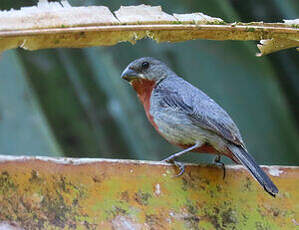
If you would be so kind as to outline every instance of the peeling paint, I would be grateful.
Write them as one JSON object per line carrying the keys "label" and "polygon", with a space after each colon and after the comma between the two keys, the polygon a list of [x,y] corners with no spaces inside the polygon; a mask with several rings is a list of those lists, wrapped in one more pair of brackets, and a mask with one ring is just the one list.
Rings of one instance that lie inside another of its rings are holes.
{"label": "peeling paint", "polygon": [[280,50],[299,46],[298,29],[298,19],[294,20],[285,20],[285,23],[265,23],[261,22],[243,23],[226,23],[221,19],[208,16],[202,13],[182,14],[168,14],[162,11],[161,6],[138,5],[140,6],[122,6],[113,14],[106,6],[70,7],[72,6],[63,7],[59,4],[50,2],[46,7],[35,6],[31,7],[24,7],[19,10],[0,11],[0,52],[9,49],[20,47],[29,50],[33,50],[51,48],[68,47],[77,48],[95,46],[109,46],[114,45],[120,42],[128,42],[135,44],[137,40],[145,38],[150,38],[160,42],[178,42],[197,39],[224,40],[261,40],[261,44],[257,45],[261,52],[259,56]]}
{"label": "peeling paint", "polygon": [[[103,163],[107,162],[108,163],[134,164],[159,165],[162,166],[168,166],[173,165],[163,161],[159,161],[137,160],[114,159],[102,158],[77,158],[57,157],[35,156],[24,156],[4,155],[0,155],[0,162],[19,161],[25,161],[38,160],[46,162],[50,162],[60,164],[80,165],[82,164]],[[282,169],[299,169],[299,166],[291,166],[275,165],[271,166],[265,165],[260,165],[261,167],[269,170],[272,168],[284,170]],[[245,169],[243,165],[226,165],[225,168],[233,170],[238,170]],[[198,166],[198,164],[189,163],[185,163],[186,166]],[[165,172],[165,175],[173,173],[168,168]],[[207,164],[201,164],[204,167],[209,165]],[[135,171],[131,168],[130,171],[132,173]]]}
{"label": "peeling paint", "polygon": [[[277,166],[268,166],[264,167],[280,190],[276,198],[271,197],[254,181],[243,167],[238,166],[228,166],[225,180],[222,179],[222,169],[213,166],[186,164],[186,172],[180,177],[174,177],[176,170],[173,166],[162,162],[98,159],[86,159],[0,156],[0,223],[6,223],[21,229],[146,229],[207,229],[293,229],[299,218],[299,193],[296,182],[299,176],[299,167]],[[272,168],[281,171],[278,176],[270,174]]]}
{"label": "peeling paint", "polygon": [[270,168],[269,167],[268,171],[270,175],[275,176],[281,176],[279,175],[283,173],[283,171],[278,168],[280,167],[276,167],[274,166]]}

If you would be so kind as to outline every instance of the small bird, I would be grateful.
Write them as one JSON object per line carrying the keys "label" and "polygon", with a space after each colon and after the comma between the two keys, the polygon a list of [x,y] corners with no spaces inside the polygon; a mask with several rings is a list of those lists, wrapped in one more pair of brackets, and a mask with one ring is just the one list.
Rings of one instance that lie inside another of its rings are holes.
{"label": "small bird", "polygon": [[130,63],[123,72],[121,77],[126,80],[132,85],[144,107],[148,119],[157,131],[160,134],[169,142],[184,149],[183,151],[174,154],[164,160],[164,161],[173,163],[180,167],[182,174],[184,171],[184,167],[182,163],[175,161],[176,158],[190,151],[202,153],[207,153],[216,154],[216,161],[223,164],[220,160],[220,154],[228,157],[237,163],[243,164],[260,184],[270,195],[274,196],[278,193],[278,189],[267,175],[259,166],[254,159],[248,152],[243,141],[240,133],[236,125],[225,110],[203,92],[180,77],[175,73],[164,63],[152,57],[143,57]]}

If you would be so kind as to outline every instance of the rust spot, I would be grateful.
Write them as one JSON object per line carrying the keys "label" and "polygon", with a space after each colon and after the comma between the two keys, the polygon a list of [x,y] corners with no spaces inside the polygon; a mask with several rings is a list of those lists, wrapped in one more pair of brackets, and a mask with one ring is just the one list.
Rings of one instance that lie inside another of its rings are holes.
{"label": "rust spot", "polygon": [[208,214],[205,215],[205,219],[206,217],[210,223],[216,228],[214,229],[222,229],[220,228],[221,226],[218,218],[219,210],[219,209],[215,207],[214,209],[214,213],[210,213],[206,210],[204,211]]}
{"label": "rust spot", "polygon": [[163,224],[162,226],[163,221],[160,216],[160,219],[158,215],[151,214],[153,215],[146,215],[146,222],[150,228],[150,230],[163,229]]}
{"label": "rust spot", "polygon": [[221,185],[217,184],[216,186],[217,192],[221,192],[222,190],[222,189]]}
{"label": "rust spot", "polygon": [[43,181],[43,179],[38,176],[38,172],[36,170],[32,170],[31,173],[31,178],[30,176],[29,181],[30,183],[34,183],[41,184]]}
{"label": "rust spot", "polygon": [[[237,167],[233,169],[227,168],[227,176],[224,181],[218,172],[222,171],[210,166],[187,166],[187,173],[182,177],[174,178],[170,175],[174,168],[169,165],[157,165],[144,162],[140,163],[127,161],[111,162],[106,160],[102,162],[83,163],[78,160],[63,160],[61,165],[58,158],[54,161],[28,159],[20,161],[0,161],[0,223],[5,220],[9,224],[16,222],[17,226],[27,229],[125,229],[126,224],[133,229],[152,229],[156,230],[169,229],[257,229],[261,230],[274,229],[291,229],[295,227],[299,217],[297,203],[299,196],[296,182],[299,176],[299,168],[280,168],[283,172],[280,176],[272,177],[282,193],[276,198],[269,197],[255,181],[248,177],[248,173],[244,169]],[[132,171],[138,176],[132,177]]]}
{"label": "rust spot", "polygon": [[199,224],[200,219],[198,215],[198,208],[196,204],[194,204],[189,200],[187,200],[187,205],[186,205],[188,213],[188,215],[184,216],[183,221],[184,219],[185,225],[189,228],[187,229],[192,229],[199,230],[198,224]]}
{"label": "rust spot", "polygon": [[189,200],[187,200],[187,206],[186,204],[188,213],[193,214],[191,215],[196,215],[198,211],[198,207],[194,204],[191,204],[193,203]]}
{"label": "rust spot", "polygon": [[226,209],[228,210],[223,211],[221,215],[222,217],[223,226],[226,227],[231,224],[233,224],[237,223],[236,211],[231,208]]}
{"label": "rust spot", "polygon": [[97,176],[93,176],[92,178],[95,183],[101,183],[101,178]]}
{"label": "rust spot", "polygon": [[185,224],[188,228],[189,229],[200,230],[199,226],[198,225],[200,221],[200,218],[199,217],[195,215],[190,215],[192,216],[188,216],[184,217],[184,220]]}
{"label": "rust spot", "polygon": [[126,201],[124,202],[129,202],[129,195],[128,191],[125,191],[121,193],[121,200]]}
{"label": "rust spot", "polygon": [[107,216],[113,216],[111,217],[116,218],[118,216],[127,216],[128,214],[128,212],[124,209],[118,206],[114,206],[111,210],[105,212],[109,215]]}
{"label": "rust spot", "polygon": [[88,230],[96,230],[97,228],[97,224],[93,224],[89,223],[86,221],[84,221],[83,224],[84,228]]}
{"label": "rust spot", "polygon": [[266,226],[265,225],[265,224],[259,221],[255,223],[256,230],[272,230]]}
{"label": "rust spot", "polygon": [[251,178],[247,177],[246,176],[246,181],[243,187],[244,189],[243,188],[244,192],[252,191],[251,185],[252,187],[252,182]]}
{"label": "rust spot", "polygon": [[3,171],[0,176],[0,193],[1,193],[5,195],[9,192],[15,191],[17,188],[17,184],[16,186],[12,179],[10,175],[7,171]]}
{"label": "rust spot", "polygon": [[135,192],[135,199],[138,204],[143,205],[148,205],[148,199],[152,197],[153,196],[149,193],[143,192],[139,190],[136,194]]}

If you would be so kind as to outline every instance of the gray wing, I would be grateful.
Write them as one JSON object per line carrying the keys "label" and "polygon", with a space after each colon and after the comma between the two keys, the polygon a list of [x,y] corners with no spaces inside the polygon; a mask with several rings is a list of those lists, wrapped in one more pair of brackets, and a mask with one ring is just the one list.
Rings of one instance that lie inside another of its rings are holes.
{"label": "gray wing", "polygon": [[170,107],[183,112],[187,114],[194,124],[200,127],[211,131],[226,139],[235,144],[241,146],[245,148],[242,138],[238,129],[234,122],[226,112],[214,101],[201,91],[188,83],[188,84],[183,87],[179,87],[185,89],[182,91],[175,91],[170,88],[162,87],[158,87],[155,91],[159,93],[160,97],[160,106],[165,107],[165,106]]}

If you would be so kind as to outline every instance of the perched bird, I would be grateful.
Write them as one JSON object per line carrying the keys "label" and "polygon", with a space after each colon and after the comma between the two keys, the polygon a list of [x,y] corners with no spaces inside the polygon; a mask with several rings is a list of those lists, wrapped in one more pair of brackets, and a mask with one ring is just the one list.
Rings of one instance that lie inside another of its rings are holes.
{"label": "perched bird", "polygon": [[151,57],[143,57],[130,63],[120,76],[129,82],[135,90],[140,100],[143,105],[148,119],[157,131],[169,142],[184,149],[183,151],[176,153],[165,159],[165,161],[177,164],[183,173],[183,165],[175,161],[177,157],[191,151],[203,153],[212,153],[218,156],[223,155],[232,159],[234,162],[243,164],[249,170],[252,175],[270,195],[274,196],[278,193],[278,189],[267,175],[259,166],[248,152],[243,141],[240,133],[236,125],[227,113],[213,100],[200,90],[178,76],[166,65],[162,62]]}

